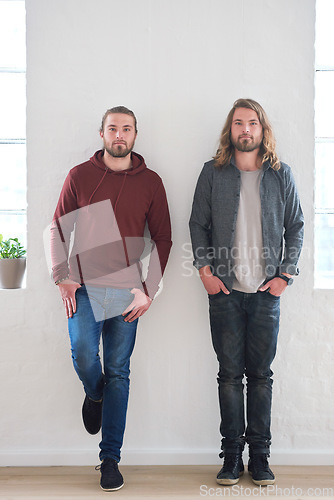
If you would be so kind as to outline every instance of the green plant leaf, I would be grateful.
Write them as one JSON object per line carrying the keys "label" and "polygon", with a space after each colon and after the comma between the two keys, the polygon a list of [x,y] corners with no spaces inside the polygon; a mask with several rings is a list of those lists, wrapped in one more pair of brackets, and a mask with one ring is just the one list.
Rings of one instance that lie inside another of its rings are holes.
{"label": "green plant leaf", "polygon": [[0,258],[2,259],[6,259],[11,258],[9,259],[22,258],[26,253],[26,251],[19,241],[18,238],[10,238],[7,240],[3,240],[3,236],[4,235],[0,234]]}

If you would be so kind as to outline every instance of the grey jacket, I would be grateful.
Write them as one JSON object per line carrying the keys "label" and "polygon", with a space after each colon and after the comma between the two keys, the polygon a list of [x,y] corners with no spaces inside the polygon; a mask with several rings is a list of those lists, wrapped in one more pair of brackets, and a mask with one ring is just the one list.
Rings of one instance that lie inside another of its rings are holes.
{"label": "grey jacket", "polygon": [[[194,258],[194,264],[197,269],[207,265],[211,266],[212,272],[222,280],[227,288],[231,291],[235,275],[234,271],[233,252],[234,239],[240,196],[240,181],[241,175],[233,160],[228,166],[221,168],[216,168],[213,160],[205,163],[198,180],[194,196],[191,217],[189,222]],[[274,170],[267,161],[263,166],[263,170],[260,185],[260,194],[262,217],[263,255],[265,262],[266,281],[283,272],[293,275],[299,274],[297,264],[301,250],[303,241],[304,219],[294,179],[290,167],[282,162],[279,171]]]}

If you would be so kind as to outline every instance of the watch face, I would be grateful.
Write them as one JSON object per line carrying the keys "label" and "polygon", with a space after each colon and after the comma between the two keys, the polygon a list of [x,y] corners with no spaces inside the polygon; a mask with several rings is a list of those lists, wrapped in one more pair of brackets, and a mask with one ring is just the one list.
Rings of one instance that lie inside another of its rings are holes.
{"label": "watch face", "polygon": [[284,275],[280,275],[280,278],[284,280],[284,282],[285,280],[288,286],[292,285],[293,281],[294,281],[293,278],[288,278],[288,277]]}

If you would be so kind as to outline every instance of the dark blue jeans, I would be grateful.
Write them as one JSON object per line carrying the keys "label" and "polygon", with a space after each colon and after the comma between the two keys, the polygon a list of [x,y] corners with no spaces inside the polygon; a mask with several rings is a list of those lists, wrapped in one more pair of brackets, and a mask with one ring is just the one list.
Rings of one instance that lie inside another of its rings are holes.
{"label": "dark blue jeans", "polygon": [[[226,452],[233,452],[236,448],[243,449],[245,441],[249,444],[251,450],[258,452],[267,452],[271,443],[271,434],[270,430],[273,374],[270,367],[276,353],[277,339],[279,327],[280,305],[280,298],[272,295],[268,292],[259,292],[252,294],[240,292],[233,290],[230,295],[226,295],[222,292],[209,296],[211,329],[213,346],[219,362],[218,385],[221,420],[222,449]],[[247,382],[247,428],[245,422],[243,380],[245,374]]]}
{"label": "dark blue jeans", "polygon": [[[76,291],[77,311],[68,322],[74,368],[83,384],[85,392],[89,398],[97,401],[103,398],[102,417],[102,440],[100,444],[100,460],[109,457],[119,462],[125,427],[129,391],[130,357],[134,348],[138,319],[130,323],[126,322],[121,314],[132,301],[134,296],[129,289],[95,288],[89,287],[87,292],[87,287],[83,286]],[[103,371],[99,354],[99,349],[101,334],[103,342]]]}

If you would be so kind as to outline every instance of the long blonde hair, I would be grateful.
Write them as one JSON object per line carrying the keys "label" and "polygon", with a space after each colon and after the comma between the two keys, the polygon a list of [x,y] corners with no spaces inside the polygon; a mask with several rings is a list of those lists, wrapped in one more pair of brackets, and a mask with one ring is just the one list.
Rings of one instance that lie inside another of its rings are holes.
{"label": "long blonde hair", "polygon": [[280,166],[280,162],[275,151],[276,143],[273,131],[267,116],[261,105],[252,99],[238,99],[234,104],[227,117],[225,124],[221,133],[219,146],[214,157],[216,167],[223,167],[229,164],[231,160],[234,151],[234,147],[230,139],[230,134],[233,116],[236,108],[246,108],[254,110],[257,114],[260,122],[263,128],[263,138],[259,153],[262,155],[262,164],[268,160],[273,170],[279,170]]}

